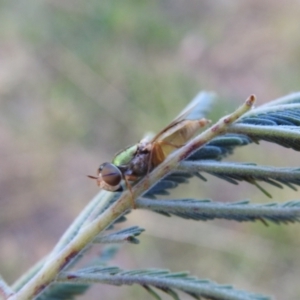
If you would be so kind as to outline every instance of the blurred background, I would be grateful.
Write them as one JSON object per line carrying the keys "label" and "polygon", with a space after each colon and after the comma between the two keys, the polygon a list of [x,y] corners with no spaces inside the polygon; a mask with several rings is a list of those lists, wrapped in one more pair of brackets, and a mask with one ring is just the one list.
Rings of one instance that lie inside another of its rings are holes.
{"label": "blurred background", "polygon": [[[0,5],[0,195],[0,271],[10,284],[37,261],[49,252],[72,221],[98,191],[95,182],[87,178],[86,174],[95,174],[100,163],[111,160],[114,153],[138,140],[148,131],[158,131],[176,116],[200,89],[215,91],[219,95],[211,118],[215,120],[238,106],[252,93],[257,95],[259,104],[300,89],[300,40],[299,29],[300,1],[261,0],[225,0],[221,1],[175,0],[156,1],[118,0],[26,0],[1,0]],[[273,295],[280,299],[300,299],[299,224],[284,226],[219,221],[197,222],[159,216],[149,212],[134,211],[123,226],[138,225],[146,229],[139,246],[125,245],[111,264],[129,269],[153,267],[167,268],[173,271],[190,270],[193,275],[251,291]],[[173,192],[174,197],[191,196],[219,201],[235,201],[250,198],[255,202],[265,203],[271,201],[253,186],[242,184],[237,187],[208,176],[208,184],[195,180]],[[261,146],[251,146],[238,150],[229,160],[246,161],[283,166],[298,165],[300,154],[263,142]],[[96,299],[100,292],[103,299],[153,299],[139,287],[114,287],[97,285],[80,299]],[[274,196],[273,201],[284,201],[300,198],[298,193],[288,189],[280,190],[263,185]]]}

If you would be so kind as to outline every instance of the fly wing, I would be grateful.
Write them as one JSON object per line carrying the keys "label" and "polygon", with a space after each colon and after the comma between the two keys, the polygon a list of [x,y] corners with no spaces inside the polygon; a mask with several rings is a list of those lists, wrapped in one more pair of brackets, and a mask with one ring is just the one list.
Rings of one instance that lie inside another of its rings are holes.
{"label": "fly wing", "polygon": [[194,120],[186,120],[184,119],[173,125],[168,131],[161,134],[156,142],[169,143],[179,147],[186,143],[186,141],[190,139],[198,129],[206,125],[207,123],[208,122],[204,120],[206,119]]}
{"label": "fly wing", "polygon": [[157,141],[152,144],[153,150],[152,158],[153,160],[153,164],[156,165],[160,164],[167,156],[177,148],[181,147],[193,136],[198,129],[206,124],[205,119],[199,120],[184,120],[180,121],[172,127],[166,132],[161,135]]}
{"label": "fly wing", "polygon": [[162,130],[155,136],[153,138],[150,142],[152,142],[166,138],[167,135],[168,137],[168,131],[172,128],[174,127],[174,130],[171,130],[170,134],[172,134],[183,126],[179,123],[181,123],[181,121],[186,120],[198,120],[204,117],[204,116],[208,111],[210,108],[213,99],[215,95],[213,93],[207,92],[201,92],[196,95],[196,96],[176,118],[167,126]]}
{"label": "fly wing", "polygon": [[215,94],[211,92],[207,92],[203,91],[204,92],[199,92],[183,110],[174,120],[173,122],[176,121],[180,121],[184,119],[193,120],[202,118],[207,114],[211,107],[213,99],[215,96]]}

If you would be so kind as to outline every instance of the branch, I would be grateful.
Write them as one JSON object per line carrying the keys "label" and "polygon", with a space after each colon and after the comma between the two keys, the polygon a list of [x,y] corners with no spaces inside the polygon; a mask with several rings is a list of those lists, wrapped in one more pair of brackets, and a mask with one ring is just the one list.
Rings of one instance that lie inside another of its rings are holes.
{"label": "branch", "polygon": [[0,299],[6,299],[10,296],[14,294],[14,292],[11,288],[4,280],[1,275],[0,277]]}
{"label": "branch", "polygon": [[73,238],[64,248],[62,243],[62,249],[50,255],[41,269],[25,286],[18,291],[16,295],[9,297],[9,300],[20,300],[31,299],[38,295],[49,285],[54,281],[57,276],[74,258],[78,256],[83,249],[92,242],[97,235],[104,230],[127,211],[131,208],[132,198],[136,199],[148,190],[154,184],[178,166],[179,162],[185,159],[200,147],[204,146],[208,142],[218,135],[225,133],[227,127],[238,119],[244,114],[251,109],[255,101],[255,97],[251,95],[244,104],[231,114],[221,119],[214,125],[197,136],[184,146],[173,153],[162,163],[157,167],[147,176],[141,179],[137,184],[132,187],[132,194],[127,190],[123,192],[119,199],[115,202],[95,219],[85,225]]}
{"label": "branch", "polygon": [[[227,129],[231,124],[237,120],[244,114],[251,109],[254,104],[255,100],[255,96],[251,95],[244,104],[234,112],[226,117],[221,118],[218,122],[197,136],[189,142],[187,144],[171,154],[167,157],[165,161],[158,166],[150,173],[146,179],[145,178],[138,182],[133,188],[133,193],[138,192],[138,193],[134,195],[134,199],[138,197],[140,193],[147,193],[147,195],[155,194],[156,186],[153,184],[160,184],[159,180],[165,177],[168,178],[174,174],[166,175],[173,170],[177,168],[180,162],[186,159],[190,159],[195,155],[197,156],[200,150],[206,148],[208,143],[212,142],[214,138],[225,133]],[[238,138],[239,141],[238,144],[241,145],[245,144],[244,139]],[[175,184],[169,183],[171,187],[176,186],[176,181]],[[152,185],[153,187],[149,189]]]}
{"label": "branch", "polygon": [[[96,211],[100,211],[106,207],[111,200],[115,198],[115,195],[108,193],[104,191],[100,191],[89,203],[85,208],[74,221],[72,224],[60,239],[54,249],[52,250],[51,255],[54,256],[74,238],[77,234],[81,227],[91,215]],[[49,257],[45,257],[37,263],[21,277],[13,284],[13,290],[18,291],[30,281],[41,269],[45,263],[46,259],[49,260]]]}

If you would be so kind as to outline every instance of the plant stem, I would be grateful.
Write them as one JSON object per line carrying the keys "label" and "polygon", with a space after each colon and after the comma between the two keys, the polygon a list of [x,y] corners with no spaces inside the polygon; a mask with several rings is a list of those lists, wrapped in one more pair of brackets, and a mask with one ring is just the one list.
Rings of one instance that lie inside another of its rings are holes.
{"label": "plant stem", "polygon": [[186,158],[199,148],[218,135],[225,133],[228,126],[238,119],[244,114],[251,109],[255,101],[255,96],[251,95],[244,104],[231,114],[222,118],[215,124],[190,141],[184,146],[173,153],[147,176],[140,180],[137,184],[132,187],[132,195],[128,190],[123,193],[118,200],[114,203],[93,221],[82,228],[74,238],[60,251],[50,255],[41,269],[29,282],[14,295],[8,298],[10,300],[31,300],[39,294],[53,282],[57,276],[88,244],[92,242],[97,235],[115,221],[119,217],[124,214],[127,210],[131,208],[132,197],[135,199],[147,191],[155,183],[177,167],[178,163]]}
{"label": "plant stem", "polygon": [[0,299],[6,299],[10,296],[14,294],[14,293],[10,286],[6,283],[2,277],[1,275],[0,277]]}

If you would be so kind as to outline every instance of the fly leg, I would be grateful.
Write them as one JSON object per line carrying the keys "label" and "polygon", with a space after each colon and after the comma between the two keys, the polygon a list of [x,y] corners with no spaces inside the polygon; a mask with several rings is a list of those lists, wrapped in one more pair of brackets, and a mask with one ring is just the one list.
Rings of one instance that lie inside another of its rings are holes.
{"label": "fly leg", "polygon": [[125,183],[127,188],[129,191],[131,195],[132,208],[135,209],[136,209],[136,206],[133,193],[131,185],[127,177],[128,176],[124,176]]}

